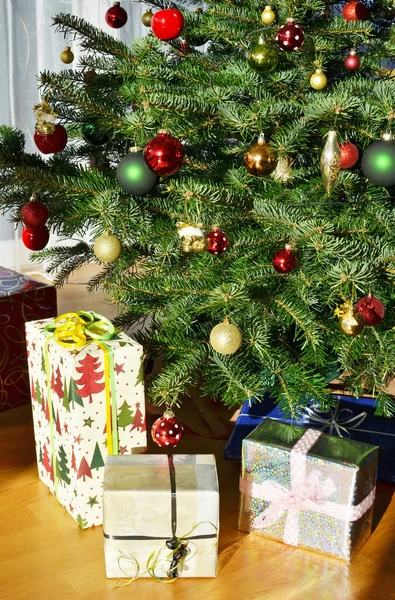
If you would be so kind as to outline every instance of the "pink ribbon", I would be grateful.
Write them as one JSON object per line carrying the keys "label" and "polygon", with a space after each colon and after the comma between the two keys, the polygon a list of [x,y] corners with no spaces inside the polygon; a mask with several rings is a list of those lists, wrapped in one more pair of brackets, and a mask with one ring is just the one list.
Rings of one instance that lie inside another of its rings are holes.
{"label": "pink ribbon", "polygon": [[273,526],[287,511],[283,539],[284,543],[298,546],[299,518],[299,512],[308,510],[334,517],[346,521],[357,521],[372,506],[375,496],[375,488],[367,495],[361,503],[355,506],[348,506],[326,500],[336,491],[336,485],[331,478],[322,479],[322,473],[316,469],[306,476],[307,464],[306,455],[321,435],[321,431],[308,429],[293,447],[290,453],[290,469],[291,489],[286,488],[278,483],[273,481],[267,480],[260,484],[240,478],[240,491],[247,496],[267,501],[271,504],[259,515],[253,520],[253,528],[259,530]]}

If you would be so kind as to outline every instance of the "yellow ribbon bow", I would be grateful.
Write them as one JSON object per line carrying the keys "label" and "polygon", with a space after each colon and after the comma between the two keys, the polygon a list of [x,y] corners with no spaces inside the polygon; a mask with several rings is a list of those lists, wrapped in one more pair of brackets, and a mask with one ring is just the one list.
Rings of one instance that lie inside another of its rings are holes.
{"label": "yellow ribbon bow", "polygon": [[103,341],[111,339],[115,333],[114,325],[107,319],[101,315],[93,311],[80,311],[73,313],[65,313],[56,318],[53,323],[46,325],[45,330],[53,333],[54,338],[58,344],[71,350],[82,347],[87,344],[88,338],[92,339],[103,340]]}

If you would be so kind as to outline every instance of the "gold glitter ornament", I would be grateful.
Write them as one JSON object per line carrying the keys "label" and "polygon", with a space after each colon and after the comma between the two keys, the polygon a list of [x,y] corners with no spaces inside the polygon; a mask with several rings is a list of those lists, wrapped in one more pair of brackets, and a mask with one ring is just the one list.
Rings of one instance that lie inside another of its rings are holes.
{"label": "gold glitter ornament", "polygon": [[119,238],[109,232],[105,232],[104,234],[97,238],[94,244],[94,252],[97,258],[102,262],[106,262],[108,263],[113,262],[120,256],[122,247]]}
{"label": "gold glitter ornament", "polygon": [[217,325],[213,328],[210,334],[210,343],[214,350],[221,354],[226,355],[235,353],[240,347],[242,343],[242,335],[240,331],[236,326],[229,322],[229,318],[226,318],[224,322]]}
{"label": "gold glitter ornament", "polygon": [[261,14],[261,19],[264,24],[268,25],[272,23],[274,21],[276,17],[275,13],[270,6],[271,5],[267,5]]}
{"label": "gold glitter ornament", "polygon": [[310,77],[310,84],[313,89],[317,90],[321,90],[325,88],[327,84],[327,78],[325,74],[323,73],[321,69],[316,69],[314,74]]}
{"label": "gold glitter ornament", "polygon": [[292,166],[293,162],[288,156],[282,156],[278,161],[276,168],[273,172],[271,176],[274,180],[279,182],[286,183],[290,181],[293,177],[292,170]]}
{"label": "gold glitter ornament", "polygon": [[338,175],[340,171],[341,159],[341,155],[336,131],[328,131],[326,142],[323,151],[321,155],[320,164],[322,179],[324,183],[327,194],[330,195],[336,183]]}
{"label": "gold glitter ornament", "polygon": [[247,150],[244,156],[244,162],[247,169],[251,174],[259,177],[270,175],[276,168],[278,159],[276,151],[269,146],[265,141],[264,135],[260,134],[258,141],[250,146]]}
{"label": "gold glitter ornament", "polygon": [[60,56],[62,62],[66,64],[68,64],[72,63],[74,59],[74,55],[69,46],[67,46]]}
{"label": "gold glitter ornament", "polygon": [[364,319],[355,309],[351,303],[347,302],[335,309],[334,314],[339,317],[339,327],[343,333],[349,336],[354,337],[358,335],[363,329],[365,325]]}
{"label": "gold glitter ornament", "polygon": [[205,251],[207,247],[207,242],[202,228],[202,224],[193,225],[189,223],[182,222],[177,224],[178,234],[182,240],[182,250],[186,253],[197,253]]}

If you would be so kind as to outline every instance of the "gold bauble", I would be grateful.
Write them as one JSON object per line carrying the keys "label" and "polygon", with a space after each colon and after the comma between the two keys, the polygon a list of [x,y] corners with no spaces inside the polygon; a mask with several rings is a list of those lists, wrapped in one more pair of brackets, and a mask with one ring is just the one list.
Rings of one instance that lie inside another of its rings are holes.
{"label": "gold bauble", "polygon": [[349,302],[345,302],[343,305],[335,309],[334,313],[339,317],[339,327],[343,333],[349,336],[355,337],[364,329],[365,323],[363,317],[354,309],[353,305]]}
{"label": "gold bauble", "polygon": [[60,57],[62,62],[66,64],[68,64],[72,63],[74,59],[74,55],[70,47],[66,47],[64,51],[61,53]]}
{"label": "gold bauble", "polygon": [[150,27],[151,25],[151,19],[152,21],[153,14],[151,9],[148,9],[142,16],[141,20],[143,25],[146,27]]}
{"label": "gold bauble", "polygon": [[97,238],[94,244],[94,252],[97,258],[102,262],[113,262],[120,256],[122,247],[120,241],[117,236],[109,233],[105,233],[98,238]]}
{"label": "gold bauble", "polygon": [[220,354],[227,355],[235,353],[240,347],[242,343],[242,335],[239,329],[234,325],[226,321],[215,326],[210,333],[210,343],[214,349]]}
{"label": "gold bauble", "polygon": [[265,142],[264,137],[260,135],[257,142],[251,145],[247,150],[244,156],[244,162],[247,169],[251,174],[259,177],[262,176],[268,176],[276,169],[277,163],[277,152],[273,149]]}
{"label": "gold bauble", "polygon": [[341,156],[340,150],[337,139],[337,133],[334,131],[329,131],[327,135],[327,139],[321,156],[320,163],[322,178],[328,195],[330,195],[336,183],[339,172],[340,172]]}
{"label": "gold bauble", "polygon": [[272,23],[275,20],[276,16],[274,12],[271,7],[267,5],[264,10],[261,14],[261,19],[264,24],[268,25]]}
{"label": "gold bauble", "polygon": [[321,69],[316,69],[315,73],[311,76],[310,80],[310,84],[313,89],[317,90],[321,90],[325,88],[327,84],[327,78],[325,74],[323,73]]}
{"label": "gold bauble", "polygon": [[192,236],[188,236],[183,238],[182,243],[182,250],[186,253],[197,253],[205,251],[207,246],[207,242],[204,237]]}

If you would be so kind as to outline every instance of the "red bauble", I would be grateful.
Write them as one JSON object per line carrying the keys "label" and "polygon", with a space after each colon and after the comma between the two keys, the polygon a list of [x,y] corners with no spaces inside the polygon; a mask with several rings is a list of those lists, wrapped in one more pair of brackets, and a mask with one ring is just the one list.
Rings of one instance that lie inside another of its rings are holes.
{"label": "red bauble", "polygon": [[341,169],[347,169],[353,167],[357,163],[359,156],[359,151],[357,147],[351,142],[347,141],[339,145],[340,152],[341,156],[341,161],[340,165]]}
{"label": "red bauble", "polygon": [[105,15],[105,19],[108,25],[113,28],[117,29],[123,27],[126,23],[128,19],[128,15],[126,11],[120,6],[120,2],[114,2],[113,6],[107,10]]}
{"label": "red bauble", "polygon": [[171,175],[178,171],[182,164],[184,159],[184,152],[182,143],[176,138],[163,130],[155,137],[148,142],[144,150],[144,159],[148,167],[155,173],[160,176]]}
{"label": "red bauble", "polygon": [[211,254],[219,255],[225,252],[229,246],[229,242],[228,238],[225,233],[218,229],[214,229],[206,235],[207,245],[207,249]]}
{"label": "red bauble", "polygon": [[24,205],[21,210],[20,215],[22,221],[26,226],[31,227],[41,227],[45,224],[48,219],[49,214],[46,206],[40,202],[35,200],[31,200]]}
{"label": "red bauble", "polygon": [[377,298],[373,296],[368,296],[360,299],[355,306],[355,311],[359,313],[363,318],[366,325],[372,326],[380,324],[384,317],[385,313],[385,308],[382,302]]}
{"label": "red bauble", "polygon": [[44,154],[58,153],[62,151],[66,147],[67,143],[67,133],[65,128],[61,124],[55,125],[55,129],[54,133],[46,134],[35,130],[34,139],[35,143],[38,149]]}
{"label": "red bauble", "polygon": [[344,63],[344,67],[348,70],[353,72],[354,71],[358,70],[360,66],[360,60],[355,51],[351,51],[349,55],[345,58]]}
{"label": "red bauble", "polygon": [[352,1],[354,2],[349,2],[343,7],[342,12],[342,17],[347,21],[363,21],[367,19],[368,15],[368,8],[361,2]]}
{"label": "red bauble", "polygon": [[22,240],[24,244],[29,250],[36,251],[41,250],[47,245],[49,238],[49,231],[46,226],[40,227],[31,227],[25,226],[22,231]]}
{"label": "red bauble", "polygon": [[184,433],[184,429],[182,424],[179,420],[175,418],[174,414],[171,410],[166,410],[163,416],[157,419],[153,424],[151,430],[152,438],[157,445],[161,447],[175,447],[182,440]]}
{"label": "red bauble", "polygon": [[154,14],[151,20],[151,28],[156,37],[163,41],[168,41],[177,38],[182,32],[184,25],[184,18],[182,13],[177,9],[169,9],[165,10],[160,10]]}
{"label": "red bauble", "polygon": [[296,266],[296,256],[293,252],[290,247],[286,246],[284,249],[277,252],[273,255],[272,259],[272,263],[275,270],[280,273],[288,273],[294,270]]}
{"label": "red bauble", "polygon": [[284,51],[289,52],[294,51],[298,49],[302,46],[304,39],[304,33],[303,29],[299,26],[291,19],[289,19],[286,24],[279,29],[277,33],[276,40],[280,48]]}

